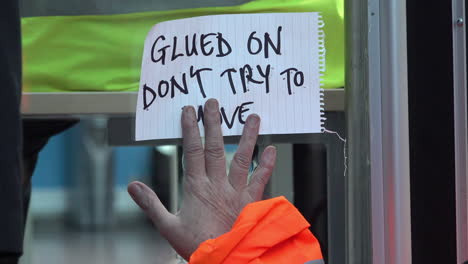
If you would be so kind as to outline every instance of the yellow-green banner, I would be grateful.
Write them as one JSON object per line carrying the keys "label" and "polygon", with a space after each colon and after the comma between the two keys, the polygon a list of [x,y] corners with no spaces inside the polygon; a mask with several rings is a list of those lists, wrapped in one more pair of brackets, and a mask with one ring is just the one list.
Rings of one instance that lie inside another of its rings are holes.
{"label": "yellow-green banner", "polygon": [[146,35],[154,24],[164,21],[197,16],[223,14],[256,13],[300,12],[320,12],[325,23],[326,69],[324,77],[324,88],[338,88],[344,86],[344,33],[343,0],[257,0],[242,5],[227,7],[217,7],[111,15],[62,16],[32,17],[22,19],[23,62],[23,91],[32,92],[102,91],[137,91],[139,83],[142,52]]}

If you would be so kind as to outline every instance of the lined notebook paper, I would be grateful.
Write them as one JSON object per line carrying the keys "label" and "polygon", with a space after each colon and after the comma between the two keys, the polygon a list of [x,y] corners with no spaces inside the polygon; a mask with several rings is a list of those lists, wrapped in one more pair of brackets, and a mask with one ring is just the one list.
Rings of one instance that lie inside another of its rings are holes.
{"label": "lined notebook paper", "polygon": [[145,41],[137,106],[135,135],[137,140],[181,138],[180,120],[183,106],[193,105],[197,111],[200,130],[203,135],[202,105],[210,98],[217,98],[220,104],[223,135],[241,135],[244,122],[249,114],[256,113],[262,118],[260,134],[277,134],[318,133],[322,132],[323,118],[321,79],[325,66],[324,36],[322,31],[323,23],[318,13],[276,13],[272,14],[248,14],[208,16],[170,21],[157,24],[150,31]]}

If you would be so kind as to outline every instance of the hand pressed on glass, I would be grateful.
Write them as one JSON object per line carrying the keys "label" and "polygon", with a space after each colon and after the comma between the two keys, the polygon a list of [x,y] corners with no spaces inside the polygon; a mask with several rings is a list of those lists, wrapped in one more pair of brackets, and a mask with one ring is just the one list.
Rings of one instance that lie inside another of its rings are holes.
{"label": "hand pressed on glass", "polygon": [[231,164],[228,176],[226,172],[226,163],[223,138],[220,123],[219,106],[217,100],[211,99],[206,102],[204,112],[205,120],[205,146],[202,145],[194,108],[190,106],[184,107],[181,121],[182,125],[184,160],[185,158],[185,175],[183,183],[184,193],[184,198],[179,212],[175,215],[168,212],[154,192],[141,182],[133,182],[129,184],[128,191],[137,204],[141,207],[163,235],[180,255],[187,260],[203,241],[217,237],[229,231],[241,211],[246,204],[261,200],[264,188],[270,177],[275,164],[276,154],[276,149],[271,146],[267,147],[261,157],[259,165],[254,172],[249,183],[247,179],[253,152],[259,131],[260,119],[257,115],[250,115],[247,119],[239,145],[238,149]]}

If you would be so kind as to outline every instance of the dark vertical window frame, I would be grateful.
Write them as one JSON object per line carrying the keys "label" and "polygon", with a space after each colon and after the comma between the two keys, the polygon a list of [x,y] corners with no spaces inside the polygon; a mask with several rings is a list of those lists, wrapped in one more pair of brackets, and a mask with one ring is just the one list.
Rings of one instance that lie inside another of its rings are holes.
{"label": "dark vertical window frame", "polygon": [[452,37],[452,17],[450,1],[420,0],[407,0],[408,75],[410,147],[411,197],[412,231],[412,249],[413,263],[456,263],[456,230],[455,197],[454,124]]}

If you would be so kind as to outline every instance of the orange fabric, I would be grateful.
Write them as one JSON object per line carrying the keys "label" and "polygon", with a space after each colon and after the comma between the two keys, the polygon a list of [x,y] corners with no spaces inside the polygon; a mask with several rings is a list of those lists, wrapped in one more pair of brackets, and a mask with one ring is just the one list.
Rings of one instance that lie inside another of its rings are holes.
{"label": "orange fabric", "polygon": [[309,224],[294,206],[283,197],[278,197],[271,199],[249,204],[242,210],[231,231],[214,239],[208,240],[202,243],[196,251],[192,254],[189,264],[262,264],[279,263],[302,264],[308,261],[322,259],[320,246],[317,240],[309,230]]}

